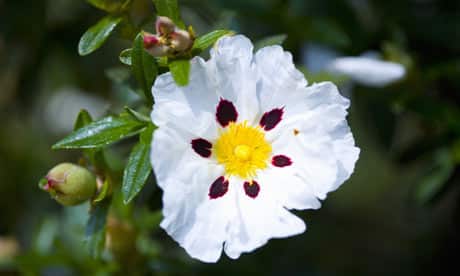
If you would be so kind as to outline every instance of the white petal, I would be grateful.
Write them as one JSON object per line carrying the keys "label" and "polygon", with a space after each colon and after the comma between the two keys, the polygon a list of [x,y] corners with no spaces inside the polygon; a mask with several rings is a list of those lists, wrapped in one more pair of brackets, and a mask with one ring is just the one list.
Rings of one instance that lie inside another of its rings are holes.
{"label": "white petal", "polygon": [[216,179],[224,174],[223,168],[194,153],[189,144],[181,138],[184,134],[167,125],[155,131],[152,146],[152,162],[158,184],[163,190],[163,212],[164,218],[161,225],[191,256],[205,262],[215,262],[220,257],[223,244],[227,236],[227,226],[232,216],[231,191],[216,200],[210,200],[208,196],[210,186]]}
{"label": "white petal", "polygon": [[257,93],[260,104],[261,113],[260,116],[274,108],[280,108],[290,103],[296,103],[298,99],[304,97],[304,93],[302,93],[301,89],[306,87],[307,82],[303,74],[295,68],[290,52],[286,52],[279,46],[270,46],[263,48],[256,53],[255,60],[259,74],[259,81],[257,87]]}
{"label": "white petal", "polygon": [[[294,170],[295,175],[300,176],[311,188],[316,196],[321,199],[325,198],[327,193],[338,188],[351,174],[360,151],[354,145],[354,140],[346,121],[346,110],[349,101],[339,95],[335,85],[328,83],[322,83],[308,88],[303,104],[305,111],[301,113],[293,112],[292,116],[281,122],[274,133],[269,133],[269,138],[273,140],[273,155],[283,154],[291,158],[293,162],[291,166],[277,169],[281,170]],[[287,111],[291,106],[286,106]],[[298,107],[297,111],[302,110]]]}
{"label": "white petal", "polygon": [[160,128],[166,124],[172,124],[176,127],[207,139],[214,138],[217,134],[217,129],[215,123],[215,109],[218,102],[218,97],[214,90],[210,77],[208,74],[206,63],[200,57],[196,57],[191,60],[190,80],[188,86],[178,86],[173,79],[170,72],[158,76],[152,89],[152,92],[156,103],[152,112],[152,120]]}
{"label": "white petal", "polygon": [[278,203],[271,193],[264,188],[265,183],[260,183],[261,189],[257,197],[251,198],[245,194],[244,190],[241,184],[235,189],[238,194],[236,198],[236,216],[230,225],[229,235],[225,243],[224,249],[227,255],[231,258],[235,259],[245,252],[250,252],[263,245],[271,238],[281,238],[296,235],[304,232],[306,228],[305,223],[299,218],[289,212]]}
{"label": "white petal", "polygon": [[355,81],[361,84],[371,86],[381,87],[397,81],[405,76],[405,69],[401,64],[377,60],[373,58],[363,57],[343,57],[336,59],[328,65],[328,70],[335,73],[346,75],[353,79]]}
{"label": "white petal", "polygon": [[211,59],[208,61],[210,73],[214,85],[214,89],[219,96],[233,102],[238,112],[238,121],[242,121],[246,120],[252,123],[258,112],[258,103],[256,95],[256,83],[257,75],[256,68],[252,62],[253,54],[252,56],[253,47],[249,39],[242,35],[235,36],[229,36],[222,38],[217,42],[215,47],[211,51]]}
{"label": "white petal", "polygon": [[285,167],[281,169],[277,168],[270,168],[260,173],[258,177],[259,180],[262,184],[264,189],[271,193],[273,198],[283,206],[289,209],[305,210],[306,209],[317,209],[321,207],[321,203],[316,197],[312,187],[299,175],[297,173],[295,169],[289,167]]}

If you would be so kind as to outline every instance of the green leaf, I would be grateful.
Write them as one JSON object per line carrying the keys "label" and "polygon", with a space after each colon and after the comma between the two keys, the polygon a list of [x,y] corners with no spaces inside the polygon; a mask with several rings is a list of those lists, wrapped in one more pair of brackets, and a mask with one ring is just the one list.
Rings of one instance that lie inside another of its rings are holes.
{"label": "green leaf", "polygon": [[119,57],[120,62],[126,65],[127,65],[131,66],[132,64],[131,56],[132,50],[131,48],[123,50],[120,54]]}
{"label": "green leaf", "polygon": [[150,145],[151,144],[153,132],[157,129],[157,126],[153,125],[155,124],[150,123],[148,127],[143,131],[140,134],[140,142],[146,144]]}
{"label": "green leaf", "polygon": [[442,189],[446,183],[453,173],[455,168],[450,152],[446,149],[442,149],[437,151],[434,157],[434,165],[431,169],[427,170],[427,172],[421,180],[415,192],[415,196],[419,204],[425,204],[432,200]]}
{"label": "green leaf", "polygon": [[104,250],[107,215],[109,210],[110,204],[110,200],[107,198],[98,204],[93,206],[86,226],[85,237],[85,242],[91,256],[95,258],[99,258]]}
{"label": "green leaf", "polygon": [[[144,138],[137,144],[133,148],[124,171],[122,188],[123,198],[125,204],[129,203],[140,191],[144,185],[147,179],[151,172],[150,159],[150,141],[145,141],[148,140]],[[153,129],[149,127],[143,132],[147,132],[146,136],[151,135]]]}
{"label": "green leaf", "polygon": [[180,86],[184,86],[188,84],[190,71],[190,61],[186,59],[179,59],[171,61],[170,60],[169,67],[174,80]]}
{"label": "green leaf", "polygon": [[215,30],[197,38],[194,43],[192,50],[197,50],[202,51],[211,46],[221,37],[225,35],[230,35],[234,34],[234,32],[229,30]]}
{"label": "green leaf", "polygon": [[93,203],[97,203],[103,201],[101,200],[105,199],[108,194],[109,189],[110,185],[108,178],[106,178],[104,182],[100,191],[96,197],[95,199],[94,197]]}
{"label": "green leaf", "polygon": [[73,132],[68,136],[52,146],[53,149],[67,149],[90,148],[100,148],[115,142],[123,138],[131,136],[136,134],[146,127],[146,124],[133,119],[127,115],[118,117],[110,116],[89,124]]}
{"label": "green leaf", "polygon": [[121,22],[122,18],[120,17],[106,16],[94,25],[87,30],[80,39],[78,47],[78,51],[81,56],[87,55],[93,52],[99,48],[107,39],[113,31],[117,25]]}
{"label": "green leaf", "polygon": [[180,15],[177,0],[153,0],[154,3],[157,11],[158,15],[169,17],[179,28],[184,29],[185,29],[185,25],[184,24],[180,18]]}
{"label": "green leaf", "polygon": [[75,130],[79,129],[91,123],[93,120],[91,116],[87,110],[84,109],[80,110],[80,111],[74,124],[74,130]]}
{"label": "green leaf", "polygon": [[117,13],[126,10],[129,6],[131,0],[88,0],[86,1],[95,7],[110,13]]}
{"label": "green leaf", "polygon": [[254,51],[258,51],[257,50],[267,46],[276,45],[280,45],[286,40],[287,36],[286,34],[278,34],[280,35],[275,35],[267,37],[264,38],[256,42],[254,47]]}
{"label": "green leaf", "polygon": [[152,122],[148,116],[141,113],[131,108],[126,106],[125,109],[125,111],[135,119],[141,122],[148,123]]}
{"label": "green leaf", "polygon": [[144,49],[143,38],[142,33],[139,33],[135,39],[133,45],[131,55],[131,62],[132,64],[131,68],[134,75],[139,84],[144,92],[145,97],[150,101],[154,100],[151,93],[151,88],[156,77],[158,73],[157,65],[154,57],[147,53]]}

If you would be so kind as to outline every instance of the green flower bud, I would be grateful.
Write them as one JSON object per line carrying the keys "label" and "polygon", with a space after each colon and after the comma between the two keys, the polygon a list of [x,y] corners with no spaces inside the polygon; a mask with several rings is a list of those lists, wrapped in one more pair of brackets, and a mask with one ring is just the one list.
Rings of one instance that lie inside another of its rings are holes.
{"label": "green flower bud", "polygon": [[61,204],[67,206],[79,204],[91,198],[95,194],[97,189],[96,178],[89,170],[80,166],[70,163],[61,163],[50,170],[45,178],[46,179],[45,183],[41,187],[43,190],[48,191],[53,198]]}

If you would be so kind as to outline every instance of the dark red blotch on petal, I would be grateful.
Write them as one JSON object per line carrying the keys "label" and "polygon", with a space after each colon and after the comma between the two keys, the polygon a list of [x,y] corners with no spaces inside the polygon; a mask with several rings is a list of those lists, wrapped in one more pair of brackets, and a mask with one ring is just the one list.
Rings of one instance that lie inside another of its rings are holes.
{"label": "dark red blotch on petal", "polygon": [[194,151],[201,156],[206,158],[211,156],[211,152],[212,144],[208,141],[202,138],[198,138],[191,141],[191,144]]}
{"label": "dark red blotch on petal", "polygon": [[238,114],[236,109],[232,102],[229,101],[224,99],[221,99],[216,109],[216,119],[218,122],[222,127],[226,127],[230,122],[234,122],[237,120]]}
{"label": "dark red blotch on petal", "polygon": [[268,112],[265,112],[260,121],[260,126],[266,131],[268,131],[276,127],[276,126],[282,119],[283,113],[283,109],[281,108],[276,108]]}
{"label": "dark red blotch on petal", "polygon": [[209,196],[211,199],[215,199],[223,196],[228,190],[229,183],[228,180],[225,179],[224,176],[221,176],[215,180],[212,184],[209,190]]}
{"label": "dark red blotch on petal", "polygon": [[250,182],[244,182],[244,188],[246,195],[247,195],[252,198],[256,198],[258,196],[260,189],[260,188],[259,184],[255,181],[253,179],[252,183]]}
{"label": "dark red blotch on petal", "polygon": [[284,155],[275,155],[277,156],[273,156],[272,160],[272,164],[277,167],[283,167],[290,166],[292,163],[291,159],[288,157]]}

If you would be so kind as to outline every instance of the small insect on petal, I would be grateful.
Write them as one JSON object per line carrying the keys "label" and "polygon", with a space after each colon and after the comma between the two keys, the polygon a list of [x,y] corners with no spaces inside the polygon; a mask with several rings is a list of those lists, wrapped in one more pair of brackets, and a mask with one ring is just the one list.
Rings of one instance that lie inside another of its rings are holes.
{"label": "small insect on petal", "polygon": [[198,138],[191,141],[192,149],[199,155],[203,157],[207,158],[211,156],[211,152],[212,144],[208,141],[202,138]]}
{"label": "small insect on petal", "polygon": [[244,188],[246,195],[247,195],[252,198],[256,198],[258,196],[260,189],[260,188],[259,184],[255,181],[254,180],[251,182],[247,182],[249,181],[244,182]]}
{"label": "small insect on petal", "polygon": [[236,109],[232,102],[229,101],[224,99],[221,99],[216,109],[216,119],[218,122],[222,127],[226,127],[230,122],[234,122],[237,120],[238,114]]}
{"label": "small insect on petal", "polygon": [[273,156],[272,160],[272,164],[277,167],[283,167],[290,166],[292,163],[291,159],[289,157],[282,155],[275,155],[277,156]]}
{"label": "small insect on petal", "polygon": [[209,194],[210,199],[215,199],[223,196],[228,190],[229,183],[228,180],[225,179],[224,176],[221,176],[215,180],[212,184],[209,190]]}
{"label": "small insect on petal", "polygon": [[260,126],[266,131],[268,131],[276,127],[277,124],[282,120],[283,110],[282,108],[276,108],[268,112],[265,112],[260,121]]}

